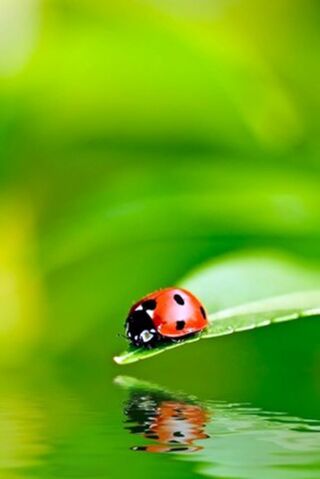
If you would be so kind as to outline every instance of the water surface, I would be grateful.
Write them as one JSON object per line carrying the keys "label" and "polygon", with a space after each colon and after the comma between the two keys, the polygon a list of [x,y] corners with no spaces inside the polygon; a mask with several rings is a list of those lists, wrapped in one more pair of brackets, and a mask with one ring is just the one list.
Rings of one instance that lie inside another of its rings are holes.
{"label": "water surface", "polygon": [[129,477],[178,478],[201,477],[253,479],[315,479],[320,477],[320,422],[318,417],[295,417],[283,411],[270,411],[249,403],[232,403],[224,400],[200,399],[187,393],[174,391],[130,377],[116,377],[114,381],[68,382],[52,381],[39,383],[25,380],[7,381],[1,385],[0,412],[1,453],[0,458],[0,477],[8,479],[37,478],[112,478]]}

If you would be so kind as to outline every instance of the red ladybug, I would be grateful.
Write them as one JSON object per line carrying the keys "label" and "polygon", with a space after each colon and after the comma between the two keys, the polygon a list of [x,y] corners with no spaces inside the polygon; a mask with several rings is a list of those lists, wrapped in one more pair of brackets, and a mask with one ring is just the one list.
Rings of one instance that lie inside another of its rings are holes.
{"label": "red ladybug", "polygon": [[202,304],[193,294],[186,290],[172,287],[159,290],[146,296],[133,305],[126,320],[125,327],[126,335],[128,339],[134,346],[138,347],[143,346],[148,348],[152,348],[161,342],[166,342],[175,341],[203,330],[208,324],[206,313]]}

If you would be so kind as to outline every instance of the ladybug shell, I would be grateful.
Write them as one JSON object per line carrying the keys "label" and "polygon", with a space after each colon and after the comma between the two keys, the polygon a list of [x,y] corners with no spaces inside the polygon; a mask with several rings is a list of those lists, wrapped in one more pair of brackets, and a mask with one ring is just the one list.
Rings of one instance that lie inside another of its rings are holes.
{"label": "ladybug shell", "polygon": [[203,330],[208,324],[205,309],[199,300],[191,293],[185,289],[171,287],[160,290],[150,294],[142,299],[131,308],[130,312],[134,312],[138,307],[147,301],[153,302],[152,321],[156,330],[163,336],[171,338],[177,338]]}

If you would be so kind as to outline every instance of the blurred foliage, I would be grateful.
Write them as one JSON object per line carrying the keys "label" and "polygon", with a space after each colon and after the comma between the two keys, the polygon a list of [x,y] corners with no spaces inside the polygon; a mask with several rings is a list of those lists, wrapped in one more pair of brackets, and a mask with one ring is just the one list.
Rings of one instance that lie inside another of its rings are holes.
{"label": "blurred foliage", "polygon": [[96,0],[2,0],[0,6],[0,260],[0,359],[3,364],[20,363],[26,359],[79,357],[107,359],[122,345],[116,334],[121,331],[126,310],[135,299],[155,288],[172,284],[201,262],[243,248],[271,248],[290,253],[318,268],[320,255],[319,142],[319,3],[315,0],[241,0],[189,1],[147,0],[104,2]]}
{"label": "blurred foliage", "polygon": [[245,251],[219,256],[218,260],[211,260],[192,271],[180,282],[180,286],[194,292],[204,303],[209,314],[213,314],[222,310],[230,310],[247,303],[256,303],[260,300],[266,300],[271,303],[274,297],[285,296],[295,293],[303,297],[303,293],[320,288],[320,275],[319,268],[312,263],[306,261],[302,262],[297,260],[289,255],[283,253],[261,250],[255,251]]}

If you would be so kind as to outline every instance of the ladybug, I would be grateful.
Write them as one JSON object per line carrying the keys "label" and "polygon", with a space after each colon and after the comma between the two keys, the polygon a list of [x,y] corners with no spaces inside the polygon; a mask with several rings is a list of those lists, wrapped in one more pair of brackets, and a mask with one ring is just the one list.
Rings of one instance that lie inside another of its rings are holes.
{"label": "ladybug", "polygon": [[191,336],[207,327],[208,323],[206,312],[200,301],[191,293],[184,289],[172,287],[156,291],[148,295],[133,305],[129,312],[125,325],[125,331],[127,339],[136,347],[141,347],[152,348],[160,343],[169,342],[174,342]]}

